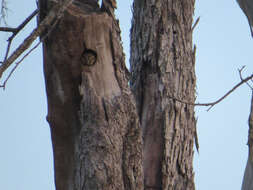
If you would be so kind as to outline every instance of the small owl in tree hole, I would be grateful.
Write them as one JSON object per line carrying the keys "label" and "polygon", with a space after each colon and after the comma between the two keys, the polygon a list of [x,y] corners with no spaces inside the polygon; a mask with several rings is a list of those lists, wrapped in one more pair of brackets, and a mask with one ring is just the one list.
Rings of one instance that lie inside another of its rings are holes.
{"label": "small owl in tree hole", "polygon": [[87,49],[85,43],[83,44],[84,48],[84,49],[81,55],[81,62],[83,66],[91,66],[95,65],[95,64],[97,60],[97,54],[94,50],[90,49]]}

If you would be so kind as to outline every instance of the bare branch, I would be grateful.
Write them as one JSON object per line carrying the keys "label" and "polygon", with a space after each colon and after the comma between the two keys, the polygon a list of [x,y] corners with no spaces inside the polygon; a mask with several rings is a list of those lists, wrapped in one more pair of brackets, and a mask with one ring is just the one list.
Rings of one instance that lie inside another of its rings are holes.
{"label": "bare branch", "polygon": [[[242,73],[242,72],[245,67],[245,64],[244,67],[243,65],[241,69],[238,69],[239,75],[241,80],[243,80]],[[253,88],[247,81],[246,83],[251,90],[253,90]],[[252,80],[251,79],[251,81],[252,81]]]}
{"label": "bare branch", "polygon": [[4,59],[3,63],[5,62],[8,56],[10,48],[12,41],[15,37],[26,25],[27,24],[29,23],[34,16],[38,13],[38,9],[37,9],[28,17],[16,28],[10,28],[4,27],[0,27],[0,31],[4,31],[8,30],[8,31],[13,33],[11,37],[9,37],[8,42],[8,43]]}
{"label": "bare branch", "polygon": [[49,27],[55,22],[59,20],[62,16],[67,7],[71,4],[73,0],[66,0],[61,4],[56,4],[52,9],[47,16],[40,24],[37,28],[33,30],[33,31],[23,42],[12,54],[0,67],[0,78],[5,70],[22,54],[25,50],[29,48],[31,44],[35,41],[35,39],[39,36]]}
{"label": "bare branch", "polygon": [[10,32],[15,33],[17,29],[16,28],[4,27],[0,27],[0,31],[6,32]]}
{"label": "bare branch", "polygon": [[33,13],[24,20],[17,28],[17,32],[21,31],[26,25],[26,24],[30,22],[31,20],[39,11],[37,8]]}
{"label": "bare branch", "polygon": [[7,13],[8,9],[6,3],[7,5],[6,0],[2,0],[1,4],[0,15],[0,25],[2,20],[3,20],[4,24],[7,25],[6,18]]}
{"label": "bare branch", "polygon": [[10,72],[2,85],[0,85],[0,88],[4,88],[2,89],[5,90],[6,85],[9,79],[14,72],[23,60],[28,56],[39,46],[41,42],[43,42],[46,37],[52,32],[54,28],[57,23],[56,21],[51,28],[47,32],[34,47],[29,50],[15,65]]}
{"label": "bare branch", "polygon": [[184,101],[181,100],[174,97],[168,97],[176,101],[186,104],[196,106],[208,106],[206,107],[210,106],[207,111],[208,111],[214,106],[219,103],[223,100],[239,87],[243,84],[248,82],[248,81],[253,79],[253,74],[251,75],[246,78],[242,80],[237,84],[230,90],[227,93],[217,100],[213,102],[207,103],[195,103]]}
{"label": "bare branch", "polygon": [[[17,28],[4,27],[0,27],[0,31],[8,32],[12,32],[13,33],[13,37],[14,36],[25,27],[26,24],[29,23],[32,18],[38,13],[38,9],[36,9],[33,13],[26,18]],[[13,38],[12,35],[11,38]]]}
{"label": "bare branch", "polygon": [[1,88],[5,89],[7,83],[9,79],[16,69],[21,62],[29,55],[30,55],[30,53],[34,50],[40,45],[41,41],[39,41],[36,45],[27,52],[15,65],[10,72],[4,82],[2,86],[1,84],[0,87]]}
{"label": "bare branch", "polygon": [[200,18],[201,17],[198,17],[193,26],[191,30],[193,31],[199,22]]}

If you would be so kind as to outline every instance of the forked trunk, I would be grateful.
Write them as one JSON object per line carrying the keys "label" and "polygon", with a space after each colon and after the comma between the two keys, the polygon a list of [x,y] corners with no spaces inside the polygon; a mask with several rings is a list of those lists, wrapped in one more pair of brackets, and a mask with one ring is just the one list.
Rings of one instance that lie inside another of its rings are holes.
{"label": "forked trunk", "polygon": [[[194,178],[192,166],[194,137],[196,137],[196,122],[194,116],[194,106],[181,103],[175,99],[193,103],[195,99],[195,90],[194,53],[192,49],[192,18],[194,7],[194,0],[152,1],[144,0],[135,0],[134,7],[133,26],[131,32],[131,86],[135,95],[134,99],[128,86],[128,75],[125,66],[123,52],[120,41],[120,32],[118,24],[113,15],[105,13],[95,4],[96,0],[77,0],[68,9],[61,20],[44,43],[44,66],[48,103],[48,120],[50,124],[54,152],[55,170],[55,177],[57,190],[90,190],[94,189],[113,190],[139,190],[143,189],[143,178],[142,165],[144,169],[145,189],[182,190],[194,190]],[[41,5],[43,11],[49,7]],[[141,128],[143,133],[144,145],[142,141]],[[135,99],[137,103],[137,109],[135,105]]]}

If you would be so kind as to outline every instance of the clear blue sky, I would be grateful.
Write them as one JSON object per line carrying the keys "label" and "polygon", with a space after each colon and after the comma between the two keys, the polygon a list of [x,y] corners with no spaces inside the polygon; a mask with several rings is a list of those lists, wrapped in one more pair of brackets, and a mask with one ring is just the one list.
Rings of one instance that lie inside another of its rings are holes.
{"label": "clear blue sky", "polygon": [[[23,62],[9,81],[5,91],[0,90],[0,180],[0,189],[7,190],[54,190],[53,173],[53,161],[49,127],[45,119],[47,112],[46,98],[42,68],[42,61],[41,48],[39,48]],[[252,62],[253,41],[251,37],[247,20],[240,9],[235,0],[230,1],[220,0],[196,1],[195,19],[200,16],[200,21],[194,32],[194,42],[197,46],[196,63],[197,87],[197,102],[209,102],[215,100],[221,96],[240,80],[237,69],[246,64],[245,76],[252,73],[253,69]],[[195,155],[194,165],[196,186],[196,190],[221,190],[225,189],[234,190],[240,189],[248,152],[247,143],[248,120],[251,92],[245,85],[207,113],[205,108],[196,107],[197,126],[199,135],[200,153]],[[8,6],[10,10],[8,14],[8,20],[9,26],[16,26],[36,8],[35,0],[18,1],[8,0]],[[130,6],[132,1],[118,1],[118,8],[117,15],[120,20],[125,53],[128,61],[129,57],[129,31],[131,24],[131,11]],[[13,46],[15,46],[22,41],[23,37],[29,33],[35,25],[35,20],[18,37]],[[2,57],[8,35],[0,32],[0,56]]]}

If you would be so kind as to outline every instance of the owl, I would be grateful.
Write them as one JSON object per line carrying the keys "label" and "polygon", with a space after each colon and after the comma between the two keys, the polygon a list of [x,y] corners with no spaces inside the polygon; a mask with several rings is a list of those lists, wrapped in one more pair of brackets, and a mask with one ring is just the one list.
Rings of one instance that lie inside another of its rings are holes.
{"label": "owl", "polygon": [[82,65],[87,66],[91,66],[95,65],[95,64],[97,60],[97,55],[95,51],[88,49],[82,53],[81,57],[81,61]]}

